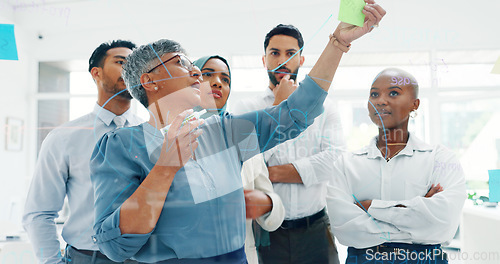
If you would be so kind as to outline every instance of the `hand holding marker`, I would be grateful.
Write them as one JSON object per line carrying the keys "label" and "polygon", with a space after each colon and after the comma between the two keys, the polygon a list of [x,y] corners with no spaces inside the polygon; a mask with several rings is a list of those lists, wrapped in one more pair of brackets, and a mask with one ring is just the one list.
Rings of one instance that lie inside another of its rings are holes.
{"label": "hand holding marker", "polygon": [[[181,124],[181,127],[187,123],[187,122],[196,120],[200,118],[201,116],[207,112],[205,109],[202,110],[198,112],[195,112],[187,116],[186,117]],[[170,124],[161,129],[160,130],[164,137],[171,125]]]}

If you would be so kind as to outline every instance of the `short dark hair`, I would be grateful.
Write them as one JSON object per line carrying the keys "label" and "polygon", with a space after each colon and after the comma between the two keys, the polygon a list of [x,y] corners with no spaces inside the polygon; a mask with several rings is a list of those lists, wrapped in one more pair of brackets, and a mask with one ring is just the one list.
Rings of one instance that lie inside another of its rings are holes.
{"label": "short dark hair", "polygon": [[104,59],[105,59],[107,55],[106,56],[107,51],[113,48],[124,47],[124,48],[128,48],[132,50],[137,47],[136,46],[136,45],[130,41],[120,40],[112,40],[114,41],[102,43],[100,46],[95,49],[91,56],[89,60],[89,67],[88,69],[90,73],[93,67],[103,67]]}
{"label": "short dark hair", "polygon": [[302,53],[302,48],[304,44],[303,38],[301,33],[295,26],[291,25],[289,25],[279,24],[270,31],[267,34],[265,38],[264,45],[264,51],[266,50],[269,44],[271,38],[276,35],[285,35],[293,37],[293,38],[297,39],[299,48],[301,49],[299,53]]}

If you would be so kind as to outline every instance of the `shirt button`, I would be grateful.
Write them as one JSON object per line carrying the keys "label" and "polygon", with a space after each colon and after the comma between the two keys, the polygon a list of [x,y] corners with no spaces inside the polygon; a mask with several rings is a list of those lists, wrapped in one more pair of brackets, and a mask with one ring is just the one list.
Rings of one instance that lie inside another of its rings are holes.
{"label": "shirt button", "polygon": [[94,236],[92,239],[94,243],[98,241],[97,240]]}

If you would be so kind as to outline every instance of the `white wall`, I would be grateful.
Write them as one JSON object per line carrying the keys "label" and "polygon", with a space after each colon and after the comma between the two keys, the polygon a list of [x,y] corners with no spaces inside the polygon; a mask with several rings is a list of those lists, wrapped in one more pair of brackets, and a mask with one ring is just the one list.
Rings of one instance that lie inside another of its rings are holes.
{"label": "white wall", "polygon": [[[12,221],[19,226],[22,209],[23,209],[30,169],[30,165],[34,154],[33,147],[35,143],[33,135],[36,128],[32,126],[32,112],[35,108],[29,104],[29,98],[30,92],[36,87],[37,79],[37,64],[30,52],[29,44],[26,41],[27,37],[22,28],[16,25],[15,32],[18,49],[19,61],[14,61],[0,60],[0,80],[2,80],[0,89],[2,94],[0,98],[0,122],[1,126],[0,133],[0,162],[1,166],[0,179],[0,221]],[[6,117],[18,118],[24,121],[23,138],[23,145],[21,151],[6,151],[5,133]],[[0,14],[0,24],[11,24],[10,14],[4,8]]]}
{"label": "white wall", "polygon": [[[228,0],[200,1],[175,1],[153,0],[144,1],[126,0],[84,1],[46,1],[52,3],[44,7],[21,7],[15,10],[15,18],[17,23],[24,26],[31,33],[30,40],[35,43],[34,51],[41,60],[87,59],[93,48],[104,40],[119,38],[127,38],[142,44],[162,38],[169,38],[179,41],[193,57],[216,53],[226,56],[237,55],[260,55],[263,51],[263,40],[265,35],[271,28],[279,23],[292,23],[302,30],[306,43],[305,53],[309,54],[319,54],[326,43],[328,34],[333,31],[337,23],[339,0],[291,0],[287,1],[267,0],[238,1]],[[495,11],[500,9],[500,0],[483,0],[477,2],[462,0],[422,0],[418,1],[402,0],[380,0],[379,3],[389,12],[381,24],[370,36],[354,43],[350,53],[367,52],[448,50],[497,49],[500,42]],[[321,28],[323,24],[332,13],[332,18]],[[38,34],[44,35],[43,41],[38,39]],[[42,0],[33,0],[28,2],[40,3]],[[29,0],[17,0],[25,3]]]}

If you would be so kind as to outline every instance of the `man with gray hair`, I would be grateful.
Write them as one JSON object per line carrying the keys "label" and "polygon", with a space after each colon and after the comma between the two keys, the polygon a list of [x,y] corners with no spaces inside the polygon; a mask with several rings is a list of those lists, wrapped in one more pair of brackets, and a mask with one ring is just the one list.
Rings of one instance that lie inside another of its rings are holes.
{"label": "man with gray hair", "polygon": [[[115,263],[102,254],[92,240],[92,227],[94,223],[94,198],[89,169],[90,156],[98,139],[107,132],[121,127],[139,124],[141,120],[130,111],[131,98],[121,77],[122,65],[135,46],[132,42],[119,40],[108,43],[103,43],[95,50],[89,60],[89,71],[98,89],[97,101],[92,112],[79,118],[66,123],[50,132],[43,142],[26,202],[23,220],[24,227],[28,234],[36,255],[40,263],[70,263],[75,264],[104,263]],[[66,195],[71,213],[62,230],[62,236],[67,244],[65,256],[61,256],[60,245],[54,221],[62,207]]]}

